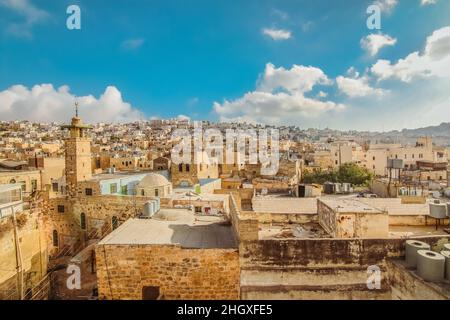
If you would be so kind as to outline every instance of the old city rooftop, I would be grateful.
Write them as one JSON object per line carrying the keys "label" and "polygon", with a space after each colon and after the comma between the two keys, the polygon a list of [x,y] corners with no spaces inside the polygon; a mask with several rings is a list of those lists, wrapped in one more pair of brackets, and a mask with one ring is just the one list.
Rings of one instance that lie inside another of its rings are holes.
{"label": "old city rooftop", "polygon": [[197,248],[201,249],[218,248],[237,248],[237,243],[231,226],[225,223],[221,217],[209,216],[194,216],[191,210],[183,209],[162,209],[151,219],[130,219],[102,240],[98,245],[119,245],[123,244],[152,245],[179,245],[184,248]]}

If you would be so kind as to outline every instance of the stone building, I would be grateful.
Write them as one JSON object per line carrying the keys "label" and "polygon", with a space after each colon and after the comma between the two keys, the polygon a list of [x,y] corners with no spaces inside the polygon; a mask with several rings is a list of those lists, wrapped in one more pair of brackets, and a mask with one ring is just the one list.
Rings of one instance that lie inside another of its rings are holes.
{"label": "stone building", "polygon": [[[171,173],[172,183],[174,187],[191,187],[199,183],[199,179],[215,179],[219,177],[219,165],[213,161],[208,159],[206,153],[200,153],[198,157],[199,158],[197,162],[193,161],[191,164],[187,163],[179,163],[179,164],[172,162],[171,165]],[[192,159],[194,159],[194,155],[192,155]]]}
{"label": "stone building", "polygon": [[77,184],[80,182],[89,180],[92,176],[91,159],[91,141],[86,135],[86,130],[92,127],[83,124],[81,119],[77,115],[72,118],[71,124],[61,127],[69,129],[70,136],[65,141],[65,172],[67,188],[67,191],[70,196],[75,196],[77,193]]}
{"label": "stone building", "polygon": [[172,185],[167,179],[167,178],[162,175],[155,173],[149,173],[142,179],[136,187],[136,195],[141,196],[147,196],[164,197],[168,195],[172,192]]}
{"label": "stone building", "polygon": [[224,224],[222,218],[211,217],[207,220],[197,221],[191,211],[184,209],[163,209],[151,219],[133,219],[129,220],[116,230],[99,242],[96,248],[99,299],[142,299],[146,300],[167,299],[240,299],[239,274],[239,261],[238,246],[231,226]]}

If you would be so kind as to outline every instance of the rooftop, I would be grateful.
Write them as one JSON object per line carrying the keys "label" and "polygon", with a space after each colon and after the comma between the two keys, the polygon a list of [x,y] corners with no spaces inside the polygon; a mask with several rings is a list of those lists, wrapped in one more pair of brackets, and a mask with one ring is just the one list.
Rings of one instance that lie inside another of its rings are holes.
{"label": "rooftop", "polygon": [[103,173],[92,175],[92,179],[89,181],[100,181],[105,180],[116,179],[125,178],[133,176],[144,175],[148,173],[149,172],[141,171],[132,171],[128,172],[124,171],[117,171],[119,172],[109,173]]}
{"label": "rooftop", "polygon": [[322,198],[319,200],[330,208],[340,213],[358,213],[362,212],[367,213],[382,213],[383,211],[373,207],[359,200],[348,198],[340,198],[342,199],[334,198]]}
{"label": "rooftop", "polygon": [[231,225],[225,221],[222,217],[212,216],[196,216],[190,210],[184,209],[162,209],[150,219],[130,219],[99,242],[99,245],[119,245],[123,244],[134,245],[179,245],[184,248],[196,248],[200,249],[221,248],[238,248],[237,242]]}

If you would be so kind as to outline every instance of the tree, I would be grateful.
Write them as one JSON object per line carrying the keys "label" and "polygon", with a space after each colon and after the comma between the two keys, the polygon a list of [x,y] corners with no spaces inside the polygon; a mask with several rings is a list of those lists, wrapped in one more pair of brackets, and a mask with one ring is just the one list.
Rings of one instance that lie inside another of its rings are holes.
{"label": "tree", "polygon": [[350,183],[353,185],[364,185],[371,181],[372,177],[372,173],[366,168],[361,167],[353,163],[347,163],[342,165],[337,169],[329,171],[325,171],[316,169],[312,172],[304,172],[302,181],[305,183],[315,183],[322,184],[326,182]]}

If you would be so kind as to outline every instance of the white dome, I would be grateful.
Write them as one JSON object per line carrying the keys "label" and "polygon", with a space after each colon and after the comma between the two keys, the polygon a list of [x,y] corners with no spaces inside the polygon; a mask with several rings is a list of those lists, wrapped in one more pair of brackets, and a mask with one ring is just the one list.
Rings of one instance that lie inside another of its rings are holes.
{"label": "white dome", "polygon": [[153,173],[149,173],[139,182],[138,187],[144,188],[165,186],[169,184],[171,183],[167,180],[167,178],[160,174]]}

